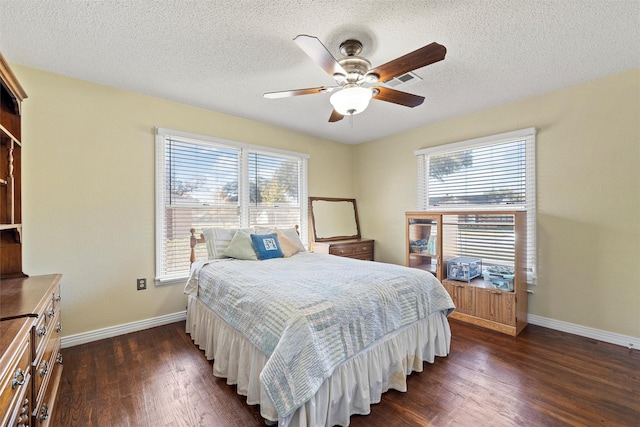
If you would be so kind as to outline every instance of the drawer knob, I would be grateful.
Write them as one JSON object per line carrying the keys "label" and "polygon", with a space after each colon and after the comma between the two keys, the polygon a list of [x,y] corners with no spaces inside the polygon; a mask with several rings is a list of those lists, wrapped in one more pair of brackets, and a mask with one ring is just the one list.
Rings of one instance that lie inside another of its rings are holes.
{"label": "drawer knob", "polygon": [[362,251],[366,251],[369,249],[366,247],[362,247]]}
{"label": "drawer knob", "polygon": [[53,308],[49,310],[48,315],[48,316],[52,318],[53,317],[55,316],[55,311]]}
{"label": "drawer knob", "polygon": [[37,333],[39,337],[42,337],[46,335],[46,327],[47,326],[43,325],[39,328],[38,327]]}
{"label": "drawer knob", "polygon": [[39,373],[41,377],[43,377],[47,374],[49,369],[48,362],[49,361],[43,361],[41,365]]}
{"label": "drawer knob", "polygon": [[49,408],[47,403],[44,403],[41,408],[39,419],[42,421],[44,421],[48,419],[49,415]]}
{"label": "drawer knob", "polygon": [[56,302],[60,302],[61,300],[61,296],[59,295],[54,298],[54,299]]}
{"label": "drawer knob", "polygon": [[56,358],[56,362],[60,365],[64,364],[63,363],[63,358],[62,353],[58,353]]}
{"label": "drawer knob", "polygon": [[56,332],[60,333],[59,332],[61,331],[62,327],[61,322],[58,322],[56,326]]}
{"label": "drawer knob", "polygon": [[345,250],[343,249],[339,251],[341,252],[339,253],[344,254],[345,252]]}
{"label": "drawer knob", "polygon": [[12,381],[12,389],[14,389],[19,386],[23,385],[25,382],[25,373],[22,369],[18,368],[16,372],[14,373],[14,377]]}

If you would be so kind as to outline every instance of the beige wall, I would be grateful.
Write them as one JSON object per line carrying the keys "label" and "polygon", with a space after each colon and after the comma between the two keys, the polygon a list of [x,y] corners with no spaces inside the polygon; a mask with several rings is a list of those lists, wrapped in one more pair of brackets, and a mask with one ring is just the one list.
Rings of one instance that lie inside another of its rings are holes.
{"label": "beige wall", "polygon": [[632,71],[439,123],[354,147],[355,187],[363,234],[376,240],[376,260],[404,264],[404,211],[416,209],[416,184],[417,162],[413,153],[417,149],[529,127],[537,127],[538,284],[529,300],[530,314],[640,338],[640,68]]}
{"label": "beige wall", "polygon": [[24,151],[24,270],[31,275],[58,272],[64,273],[64,336],[183,311],[186,302],[181,285],[152,286],[146,291],[135,291],[136,277],[154,278],[154,125],[310,154],[309,169],[309,194],[314,196],[357,197],[363,235],[376,239],[376,260],[402,264],[404,260],[404,211],[416,209],[416,149],[528,127],[538,128],[537,167],[538,193],[538,259],[539,283],[530,299],[531,314],[640,338],[640,70],[636,70],[353,147],[291,132],[264,124],[14,65],[13,69],[29,96],[24,105],[23,131]]}
{"label": "beige wall", "polygon": [[148,286],[147,291],[135,291],[136,278],[146,277],[151,285],[154,274],[154,127],[158,126],[309,154],[309,194],[338,197],[354,197],[352,173],[353,162],[351,146],[294,133],[272,126],[19,66],[13,65],[13,69],[29,97],[24,103],[23,124],[23,173],[24,271],[30,275],[63,272],[63,298],[64,337],[80,333],[183,311],[186,303],[182,285]]}

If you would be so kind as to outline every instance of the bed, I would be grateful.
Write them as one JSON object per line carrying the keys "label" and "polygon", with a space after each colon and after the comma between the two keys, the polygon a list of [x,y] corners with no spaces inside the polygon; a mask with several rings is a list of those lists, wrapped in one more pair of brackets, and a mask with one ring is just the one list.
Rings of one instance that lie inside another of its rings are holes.
{"label": "bed", "polygon": [[[369,414],[371,405],[380,402],[382,394],[390,389],[407,391],[406,376],[414,371],[422,371],[424,362],[433,363],[436,356],[443,357],[449,353],[451,335],[447,318],[454,308],[453,302],[438,280],[428,272],[401,266],[306,252],[293,229],[273,230],[266,234],[252,234],[250,230],[215,229],[204,237],[210,259],[194,261],[185,291],[188,296],[186,331],[213,364],[213,375],[225,378],[252,405],[260,405],[260,413],[267,423],[287,427],[348,425],[351,414]],[[240,235],[246,246],[247,237],[273,236],[284,255],[263,259],[256,246],[257,259],[231,251],[236,237]]]}

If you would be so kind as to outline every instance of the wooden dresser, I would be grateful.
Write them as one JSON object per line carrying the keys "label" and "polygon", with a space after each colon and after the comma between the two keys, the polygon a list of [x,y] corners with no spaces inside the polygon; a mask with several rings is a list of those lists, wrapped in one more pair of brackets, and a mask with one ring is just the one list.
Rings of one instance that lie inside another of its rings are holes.
{"label": "wooden dresser", "polygon": [[60,311],[60,274],[47,275],[10,279],[0,281],[0,342],[2,354],[0,358],[0,412],[2,419],[1,426],[47,426],[53,408],[62,372],[62,357],[60,351],[61,316]]}
{"label": "wooden dresser", "polygon": [[62,358],[60,352],[60,284],[61,274],[27,277],[22,270],[22,155],[21,126],[22,102],[27,96],[2,55],[0,53],[0,422],[0,427],[47,426],[54,403],[62,371]]}
{"label": "wooden dresser", "polygon": [[314,242],[313,251],[317,253],[321,253],[372,261],[374,260],[374,239],[367,239],[361,238],[359,239],[353,239],[322,242]]}
{"label": "wooden dresser", "polygon": [[374,261],[374,240],[362,238],[359,222],[356,200],[347,198],[313,197],[309,197],[310,222],[312,226],[313,236],[312,248],[313,252],[370,261]]}

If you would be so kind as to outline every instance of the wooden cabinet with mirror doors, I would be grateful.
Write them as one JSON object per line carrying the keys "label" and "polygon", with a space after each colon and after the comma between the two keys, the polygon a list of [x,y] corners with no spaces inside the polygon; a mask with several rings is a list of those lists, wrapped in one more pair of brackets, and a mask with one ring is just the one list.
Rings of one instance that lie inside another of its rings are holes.
{"label": "wooden cabinet with mirror doors", "polygon": [[355,199],[341,198],[309,197],[309,207],[310,221],[313,235],[312,248],[314,252],[371,261],[374,261],[374,240],[361,237],[357,207]]}
{"label": "wooden cabinet with mirror doors", "polygon": [[412,267],[422,269],[430,272],[439,278],[442,276],[442,267],[440,241],[439,237],[440,233],[440,224],[441,218],[437,215],[429,215],[425,213],[406,213],[406,234],[408,240],[406,250],[406,265]]}
{"label": "wooden cabinet with mirror doors", "polygon": [[526,211],[499,211],[419,212],[405,213],[406,231],[406,262],[408,266],[429,271],[437,277],[451,296],[457,309],[451,314],[453,318],[515,336],[527,326],[526,241]]}

